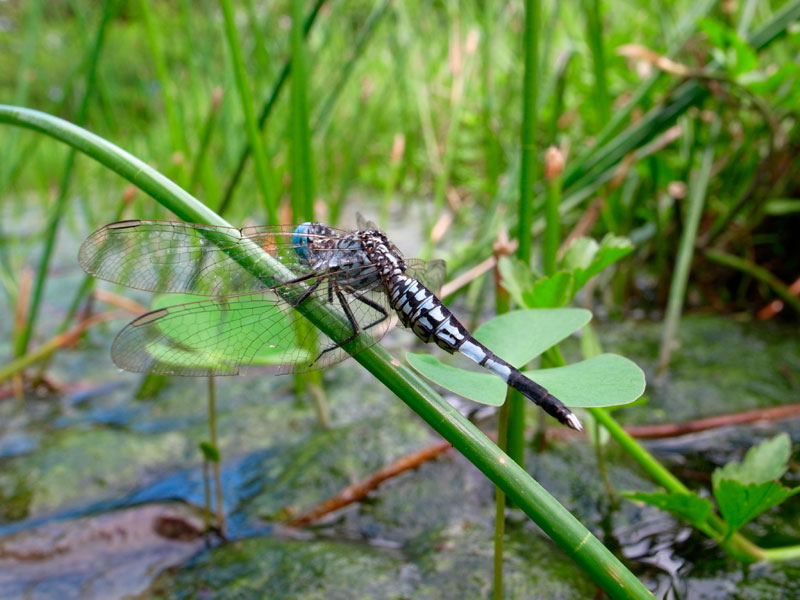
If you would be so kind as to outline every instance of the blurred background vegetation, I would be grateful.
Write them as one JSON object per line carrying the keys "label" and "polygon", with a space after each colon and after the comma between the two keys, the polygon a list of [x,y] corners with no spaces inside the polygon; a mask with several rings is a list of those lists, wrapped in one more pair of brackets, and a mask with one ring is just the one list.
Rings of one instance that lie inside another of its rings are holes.
{"label": "blurred background vegetation", "polygon": [[[650,383],[667,369],[684,313],[723,315],[723,320],[697,321],[685,332],[672,393],[650,388],[651,403],[634,421],[683,420],[797,399],[797,321],[800,314],[800,0],[730,0],[523,2],[173,0],[0,0],[0,103],[36,109],[78,124],[148,163],[236,225],[314,220],[352,228],[357,211],[376,221],[408,256],[446,258],[449,278],[472,273],[453,301],[472,326],[509,302],[485,268],[478,277],[472,268],[511,250],[500,241],[522,237],[522,263],[507,263],[503,272],[512,299],[522,306],[520,286],[554,273],[570,244],[582,236],[629,241],[633,252],[589,281],[574,301],[594,311],[604,343],[643,356]],[[23,519],[85,503],[80,516],[97,514],[96,499],[117,496],[115,508],[178,498],[201,504],[190,483],[175,481],[172,470],[197,463],[196,441],[206,427],[189,416],[187,392],[163,399],[164,404],[130,409],[131,394],[107,390],[109,328],[71,352],[59,351],[50,372],[46,357],[70,340],[52,336],[99,324],[85,320],[94,282],[77,272],[77,244],[98,226],[122,218],[175,218],[109,169],[38,133],[10,127],[7,112],[0,115],[0,265],[2,353],[9,358],[2,398],[57,390],[70,399],[77,379],[92,391],[88,408],[29,410],[21,404],[1,407],[8,427],[0,433],[0,528],[0,541]],[[230,383],[225,389],[239,420],[222,418],[220,441],[200,447],[211,464],[223,456],[243,456],[266,438],[288,459],[279,464],[261,453],[227,465],[229,510],[279,521],[291,489],[305,508],[362,474],[429,440],[430,432],[364,390],[358,410],[348,402],[354,379],[328,375],[333,428],[308,434],[326,411],[269,404]],[[419,486],[381,500],[442,494],[422,510],[391,505],[405,520],[395,532],[368,504],[345,532],[376,529],[436,558],[446,540],[467,553],[486,544],[483,530],[456,534],[438,528],[494,507],[450,470],[421,476]],[[583,496],[606,497],[595,463],[573,445],[568,457],[541,458],[547,487],[598,530],[612,529]],[[230,560],[262,574],[296,552],[298,564],[312,564],[308,545],[261,539]],[[325,542],[319,552],[370,573],[377,590],[395,580],[393,556],[377,567],[353,547]],[[790,512],[749,532],[766,546],[797,540]],[[728,461],[719,446],[686,447],[685,477]],[[209,555],[162,586],[193,594],[205,560],[227,562]],[[531,572],[529,538],[511,527],[509,552],[519,560],[515,573]],[[433,570],[432,587],[460,589],[462,577]],[[798,578],[784,570],[771,579],[764,597]],[[771,321],[768,331],[726,328],[733,322]],[[647,489],[634,467],[615,484]],[[291,582],[291,574],[258,587],[266,596]],[[233,539],[254,533],[234,518],[228,532]],[[157,490],[151,470],[170,472],[169,485]],[[343,474],[337,458],[360,465]],[[717,364],[724,364],[729,377],[716,380]],[[319,385],[318,373],[296,387]],[[347,447],[363,436],[368,449]],[[571,302],[567,293],[547,306]],[[590,589],[570,585],[578,598]],[[752,445],[749,433],[736,449]],[[536,17],[527,31],[525,13]]]}

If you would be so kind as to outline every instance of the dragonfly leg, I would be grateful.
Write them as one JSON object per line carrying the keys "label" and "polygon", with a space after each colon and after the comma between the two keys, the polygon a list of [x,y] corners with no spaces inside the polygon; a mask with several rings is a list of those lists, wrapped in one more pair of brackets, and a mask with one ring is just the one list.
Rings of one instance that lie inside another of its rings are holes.
{"label": "dragonfly leg", "polygon": [[374,301],[362,295],[357,294],[353,294],[353,297],[381,314],[381,316],[377,319],[363,328],[364,331],[376,326],[387,319],[389,315],[389,311],[385,307]]}
{"label": "dragonfly leg", "polygon": [[[308,287],[299,297],[291,302],[292,306],[296,307],[308,298],[319,286],[322,280],[318,278],[315,282]],[[298,281],[302,281],[310,278],[310,276],[304,276],[292,281],[292,283]]]}
{"label": "dragonfly leg", "polygon": [[323,355],[344,345],[356,338],[361,331],[361,329],[344,295],[337,285],[331,280],[329,280],[328,294],[330,298],[335,294],[344,312],[346,317],[352,328],[352,333],[349,337],[322,350],[318,356],[312,361],[311,365],[317,362]]}

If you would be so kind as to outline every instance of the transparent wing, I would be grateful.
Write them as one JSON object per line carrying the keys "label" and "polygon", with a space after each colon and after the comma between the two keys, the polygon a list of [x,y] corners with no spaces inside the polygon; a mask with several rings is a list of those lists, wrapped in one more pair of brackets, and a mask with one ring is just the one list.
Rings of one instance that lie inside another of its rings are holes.
{"label": "transparent wing", "polygon": [[419,259],[406,259],[405,261],[407,268],[405,273],[409,276],[419,280],[423,285],[436,294],[438,294],[444,283],[446,275],[446,266],[445,261],[437,259],[425,262]]}
{"label": "transparent wing", "polygon": [[[156,310],[140,316],[125,327],[117,336],[112,347],[112,358],[119,367],[129,371],[188,376],[216,376],[242,374],[250,367],[270,367],[280,373],[299,372],[327,367],[350,355],[330,338],[345,339],[355,334],[348,317],[348,311],[365,334],[356,340],[350,349],[355,353],[373,345],[386,331],[388,308],[386,294],[374,291],[360,292],[356,295],[339,290],[348,307],[344,309],[334,289],[323,289],[328,283],[323,281],[314,295],[325,303],[302,302],[299,310],[294,308],[274,291],[194,302]],[[326,304],[340,314],[340,319],[325,318],[327,334],[319,331],[300,311],[304,310],[323,318]]]}
{"label": "transparent wing", "polygon": [[360,212],[356,212],[356,222],[358,229],[362,231],[374,230],[378,230],[380,229],[372,220],[366,219]]}
{"label": "transparent wing", "polygon": [[[300,260],[295,250],[293,225],[250,227],[241,229],[167,221],[130,220],[111,224],[96,231],[85,240],[79,252],[79,262],[86,272],[99,278],[130,287],[154,292],[183,293],[205,296],[221,296],[261,291],[281,285],[282,281],[269,277],[256,278],[238,263],[259,260],[264,250],[285,265],[298,277],[311,272]],[[335,234],[346,235],[346,231],[334,230]]]}

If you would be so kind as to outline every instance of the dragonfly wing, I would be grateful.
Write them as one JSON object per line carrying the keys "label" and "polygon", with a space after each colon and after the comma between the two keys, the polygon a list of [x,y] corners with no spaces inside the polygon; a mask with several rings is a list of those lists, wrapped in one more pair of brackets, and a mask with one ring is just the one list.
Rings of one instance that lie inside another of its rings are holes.
{"label": "dragonfly wing", "polygon": [[438,294],[444,283],[446,275],[446,265],[444,261],[437,259],[429,261],[423,261],[419,259],[406,259],[406,274],[410,277],[417,279],[427,288],[437,294]]}
{"label": "dragonfly wing", "polygon": [[[270,367],[280,373],[299,372],[322,368],[343,360],[349,355],[330,338],[344,339],[352,335],[353,330],[336,295],[332,294],[333,302],[329,303],[327,290],[314,293],[321,302],[302,301],[302,309],[326,321],[327,335],[321,332],[307,319],[274,291],[266,290],[259,293],[194,302],[160,309],[142,315],[126,326],[117,336],[112,347],[112,358],[119,367],[129,371],[188,376],[217,376],[242,374],[249,368]],[[381,316],[382,311],[342,291],[353,316],[362,328]],[[359,351],[375,343],[384,331],[377,327],[371,327],[354,350]],[[341,318],[332,320],[326,312],[326,305],[336,311]],[[320,290],[327,285],[323,280]]]}
{"label": "dragonfly wing", "polygon": [[[307,264],[302,263],[295,249],[294,226],[261,226],[240,229],[169,221],[130,220],[107,225],[89,236],[82,245],[79,254],[79,261],[84,270],[96,277],[127,286],[152,292],[183,293],[205,296],[221,296],[250,293],[272,288],[283,283],[278,278],[261,275],[257,277],[242,267],[240,263],[256,263],[262,259],[265,252],[282,263],[297,277],[311,272]],[[331,229],[332,235],[345,235],[344,231]],[[314,234],[305,234],[306,239]]]}

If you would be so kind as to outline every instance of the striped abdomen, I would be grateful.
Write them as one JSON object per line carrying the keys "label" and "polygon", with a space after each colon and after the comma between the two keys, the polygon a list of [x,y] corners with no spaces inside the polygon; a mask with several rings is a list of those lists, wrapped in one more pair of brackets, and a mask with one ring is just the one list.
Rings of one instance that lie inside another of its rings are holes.
{"label": "striped abdomen", "polygon": [[435,295],[418,281],[404,275],[396,275],[391,278],[390,286],[390,304],[397,313],[403,325],[412,330],[419,338],[428,343],[432,341],[449,353],[458,351],[498,376],[510,386],[516,389],[562,423],[576,430],[582,430],[582,424],[572,412],[544,388],[525,376],[516,368],[500,358],[475,339]]}

